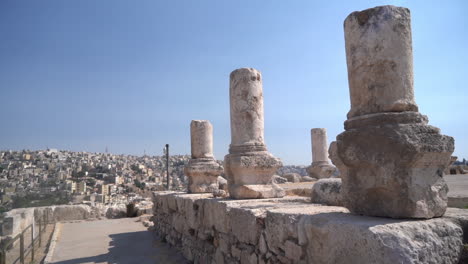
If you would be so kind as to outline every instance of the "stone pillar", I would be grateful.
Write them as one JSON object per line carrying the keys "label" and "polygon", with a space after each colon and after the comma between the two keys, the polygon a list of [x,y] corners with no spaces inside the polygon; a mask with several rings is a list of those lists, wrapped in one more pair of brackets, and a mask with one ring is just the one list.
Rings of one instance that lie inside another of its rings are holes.
{"label": "stone pillar", "polygon": [[262,77],[260,72],[252,68],[242,68],[234,71],[230,74],[230,104],[231,126],[231,142],[228,155],[226,155],[224,161],[225,171],[228,181],[228,188],[231,197],[236,199],[253,198],[262,198],[281,197],[285,195],[284,191],[276,185],[271,183],[271,178],[278,168],[282,166],[281,161],[269,153],[264,142],[264,125],[263,98]]}
{"label": "stone pillar", "polygon": [[366,114],[386,112],[419,111],[414,99],[413,84],[413,62],[410,17],[409,9],[390,6],[384,6],[351,13],[344,22],[346,51],[351,107],[347,118]]}
{"label": "stone pillar", "polygon": [[313,157],[312,164],[307,169],[309,176],[315,178],[328,178],[332,176],[336,171],[336,167],[331,164],[328,155],[328,147],[326,129],[324,128],[312,128],[311,131],[312,159]]}
{"label": "stone pillar", "polygon": [[447,186],[442,176],[445,167],[449,164],[451,154],[454,149],[454,138],[440,134],[439,128],[427,125],[428,118],[418,112],[418,108],[414,100],[410,16],[409,9],[391,6],[382,6],[350,14],[344,22],[349,84],[351,100],[351,110],[345,123],[345,131],[337,136],[335,157],[332,157],[341,172],[343,201],[345,205],[351,212],[364,215],[400,218],[429,218],[443,216],[447,206]]}
{"label": "stone pillar", "polygon": [[213,158],[213,128],[210,122],[205,120],[192,120],[190,127],[191,137],[191,154],[193,159],[204,158]]}
{"label": "stone pillar", "polygon": [[223,170],[222,166],[217,163],[213,155],[213,128],[209,121],[203,120],[192,120],[190,127],[191,135],[191,151],[192,155],[190,160],[184,169],[185,175],[189,178],[188,191],[190,193],[218,192],[218,176],[222,174]]}

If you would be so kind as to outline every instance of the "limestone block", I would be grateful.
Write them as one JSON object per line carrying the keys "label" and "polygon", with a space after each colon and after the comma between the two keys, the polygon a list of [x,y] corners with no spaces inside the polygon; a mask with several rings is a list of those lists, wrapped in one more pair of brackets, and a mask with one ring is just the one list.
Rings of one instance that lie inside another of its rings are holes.
{"label": "limestone block", "polygon": [[264,198],[281,197],[285,195],[284,190],[271,183],[271,178],[274,173],[282,164],[280,160],[264,150],[260,152],[251,152],[247,154],[230,154],[225,156],[225,171],[228,181],[228,185],[230,196],[235,199],[246,198]]}
{"label": "limestone block", "polygon": [[406,112],[402,113],[382,113],[345,121],[345,127],[346,131],[337,136],[338,155],[346,167],[346,173],[342,175],[342,190],[345,206],[355,213],[376,216],[384,216],[398,218],[429,218],[443,215],[447,206],[447,186],[443,178],[444,167],[449,163],[451,154],[454,149],[454,139],[448,136],[441,135],[438,128],[427,125],[427,117],[415,112]]}
{"label": "limestone block", "polygon": [[307,167],[307,172],[310,176],[310,177],[319,179],[324,178],[329,178],[336,174],[337,168],[331,164],[326,163],[324,164],[317,164]]}
{"label": "limestone block", "polygon": [[272,182],[276,184],[280,184],[288,182],[288,179],[285,178],[278,175],[273,175],[271,179]]}
{"label": "limestone block", "polygon": [[260,210],[255,209],[251,210],[247,210],[243,208],[232,208],[229,212],[229,217],[231,221],[232,234],[236,237],[239,242],[256,245],[258,242],[260,234],[260,227],[257,222],[257,220],[263,212]]}
{"label": "limestone block", "polygon": [[226,234],[231,232],[230,222],[230,218],[228,212],[230,211],[230,207],[226,203],[221,201],[217,199],[207,199],[204,203],[203,208],[204,206],[203,215],[203,219],[201,222],[204,227],[209,229],[213,228],[219,232],[226,233]]}
{"label": "limestone block", "polygon": [[351,109],[348,114],[348,118],[372,113],[385,112],[419,111],[414,99],[413,84],[413,67],[412,40],[410,11],[406,8],[391,6],[380,6],[358,12],[353,12],[344,20],[345,39],[349,86],[351,102]]}
{"label": "limestone block", "polygon": [[338,154],[338,148],[337,143],[338,142],[334,141],[332,142],[331,143],[328,152],[329,153],[329,157],[331,161],[337,168],[335,175],[330,176],[332,177],[341,177],[341,175],[346,173],[346,167],[341,160]]}
{"label": "limestone block", "polygon": [[189,183],[188,184],[188,189],[189,193],[209,193],[217,191],[219,189],[218,176],[223,173],[223,167],[216,162],[213,158],[199,158],[197,159],[191,159],[184,169],[185,176],[188,176]]}
{"label": "limestone block", "polygon": [[288,174],[285,174],[282,176],[288,180],[288,182],[296,183],[301,182],[302,177],[299,174],[295,173],[286,173]]}
{"label": "limestone block", "polygon": [[302,182],[312,182],[317,180],[318,179],[308,176],[302,176],[301,181]]}
{"label": "limestone block", "polygon": [[316,203],[323,204],[333,206],[343,206],[343,200],[341,192],[341,188],[342,182],[340,178],[330,178],[328,179],[321,179],[314,183],[312,189],[311,202]]}
{"label": "limestone block", "polygon": [[222,190],[227,192],[228,190],[228,183],[226,179],[221,176],[218,176],[218,182],[219,190]]}
{"label": "limestone block", "polygon": [[304,217],[299,226],[299,233],[304,232],[308,240],[307,249],[308,263],[380,263],[384,264],[403,263],[457,263],[462,245],[462,231],[460,227],[452,222],[441,218],[422,221],[394,220],[386,218],[366,217],[340,213],[331,213],[327,214],[320,214]]}
{"label": "limestone block", "polygon": [[285,257],[293,261],[293,263],[295,263],[299,262],[301,258],[303,253],[302,251],[302,247],[298,245],[292,241],[291,240],[287,240],[284,245]]}

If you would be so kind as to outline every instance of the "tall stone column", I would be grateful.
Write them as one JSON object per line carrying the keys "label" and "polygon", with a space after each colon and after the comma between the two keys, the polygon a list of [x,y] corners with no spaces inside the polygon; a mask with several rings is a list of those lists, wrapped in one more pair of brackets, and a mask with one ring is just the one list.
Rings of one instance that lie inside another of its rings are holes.
{"label": "tall stone column", "polygon": [[442,176],[445,168],[449,163],[454,147],[454,138],[440,134],[439,128],[428,125],[428,118],[418,112],[418,108],[414,100],[410,16],[410,11],[405,8],[390,6],[382,6],[358,12],[354,12],[347,17],[344,24],[349,85],[351,101],[351,109],[344,124],[345,131],[337,136],[336,151],[334,159],[340,162],[335,163],[342,172],[342,192],[345,205],[351,212],[365,215],[401,218],[429,218],[443,216],[447,206],[447,186]]}
{"label": "tall stone column", "polygon": [[213,155],[213,128],[210,122],[205,120],[192,120],[190,127],[191,137],[191,159],[184,169],[185,175],[189,178],[188,191],[190,193],[195,193],[216,192],[218,189],[218,176],[222,174],[223,170],[222,166],[217,163]]}
{"label": "tall stone column", "polygon": [[325,128],[312,128],[311,133],[312,159],[313,157],[312,164],[306,169],[310,177],[317,178],[328,178],[332,176],[336,171],[336,167],[332,165],[328,157],[328,151],[327,134]]}
{"label": "tall stone column", "polygon": [[280,160],[269,153],[264,142],[264,121],[263,98],[262,77],[259,71],[252,68],[243,68],[233,71],[230,75],[230,104],[231,126],[231,142],[228,155],[226,155],[224,161],[225,173],[227,177],[230,196],[237,199],[250,198],[261,198],[282,197],[286,193],[279,187],[271,183],[271,177],[282,164]]}

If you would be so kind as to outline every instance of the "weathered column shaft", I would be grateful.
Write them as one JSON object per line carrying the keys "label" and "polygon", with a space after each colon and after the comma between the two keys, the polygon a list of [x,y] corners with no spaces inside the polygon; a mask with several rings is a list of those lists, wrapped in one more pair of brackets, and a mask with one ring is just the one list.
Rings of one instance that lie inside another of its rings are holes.
{"label": "weathered column shaft", "polygon": [[337,136],[336,149],[332,149],[334,162],[341,171],[343,203],[353,213],[374,216],[401,218],[429,218],[443,216],[447,207],[447,186],[441,173],[449,163],[451,154],[454,149],[454,139],[441,134],[438,128],[428,125],[428,118],[418,112],[413,93],[413,72],[410,17],[410,11],[406,8],[391,6],[380,6],[358,12],[354,12],[347,17],[344,23],[349,85],[351,101],[351,109],[344,124],[345,131]]}
{"label": "weathered column shaft", "polygon": [[234,71],[230,74],[230,104],[231,126],[231,145],[232,147],[244,145],[264,145],[264,122],[262,82],[262,78],[260,72],[252,68],[242,68]]}
{"label": "weathered column shaft", "polygon": [[390,6],[384,6],[351,13],[344,22],[348,75],[351,104],[351,109],[348,114],[348,118],[356,116],[380,112],[419,111],[414,99],[413,84],[413,63],[410,13],[409,9]]}
{"label": "weathered column shaft", "polygon": [[326,129],[324,128],[315,128],[311,129],[311,137],[313,164],[316,163],[330,163],[328,156],[328,147]]}
{"label": "weathered column shaft", "polygon": [[251,198],[263,198],[282,197],[286,193],[280,187],[271,185],[271,178],[275,172],[282,164],[280,160],[269,153],[266,148],[264,141],[264,124],[263,95],[262,78],[260,72],[252,68],[242,68],[234,71],[230,74],[230,107],[231,129],[231,142],[228,155],[226,155],[224,160],[225,174],[227,176],[229,193],[232,198],[240,199]]}
{"label": "weathered column shaft", "polygon": [[191,149],[192,157],[184,169],[184,173],[188,178],[188,193],[193,193],[218,192],[218,176],[222,174],[224,168],[218,164],[214,158],[213,153],[213,128],[210,122],[205,120],[192,120],[190,125],[191,143]]}
{"label": "weathered column shaft", "polygon": [[191,148],[192,158],[213,158],[213,128],[210,122],[205,120],[192,120],[190,127],[191,137]]}

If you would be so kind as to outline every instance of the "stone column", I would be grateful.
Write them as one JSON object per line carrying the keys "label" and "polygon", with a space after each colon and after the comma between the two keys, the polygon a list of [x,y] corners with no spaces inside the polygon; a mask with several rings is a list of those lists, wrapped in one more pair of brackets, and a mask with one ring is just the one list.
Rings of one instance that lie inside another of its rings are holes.
{"label": "stone column", "polygon": [[191,135],[191,150],[192,156],[184,171],[189,180],[188,189],[188,193],[193,193],[218,192],[218,176],[222,174],[223,170],[222,166],[217,163],[213,155],[213,128],[209,121],[203,120],[192,120],[190,127]]}
{"label": "stone column", "polygon": [[365,114],[385,112],[419,111],[414,99],[413,84],[413,63],[411,30],[409,9],[390,6],[384,6],[353,13],[348,16],[344,22],[346,51],[351,108],[348,114],[348,118]]}
{"label": "stone column", "polygon": [[410,16],[409,9],[391,6],[382,6],[350,14],[344,22],[345,37],[351,105],[351,109],[345,122],[345,131],[337,136],[335,158],[338,168],[342,173],[342,192],[345,206],[352,212],[358,214],[399,218],[429,218],[443,216],[447,206],[447,186],[442,176],[445,167],[449,164],[451,154],[454,149],[454,141],[452,137],[442,135],[438,128],[427,125],[428,118],[418,112],[418,108],[414,100]]}
{"label": "stone column", "polygon": [[312,159],[313,158],[312,164],[307,169],[309,176],[316,178],[328,178],[332,176],[336,171],[336,167],[331,164],[328,155],[328,147],[326,129],[324,128],[312,128],[311,131]]}
{"label": "stone column", "polygon": [[271,177],[282,164],[280,160],[269,153],[264,142],[264,125],[263,98],[262,77],[259,71],[252,68],[241,68],[232,72],[230,76],[230,104],[231,126],[231,142],[228,155],[226,155],[224,161],[225,171],[228,181],[228,188],[231,197],[236,199],[251,198],[261,198],[282,197],[286,193],[279,187],[271,183]]}

